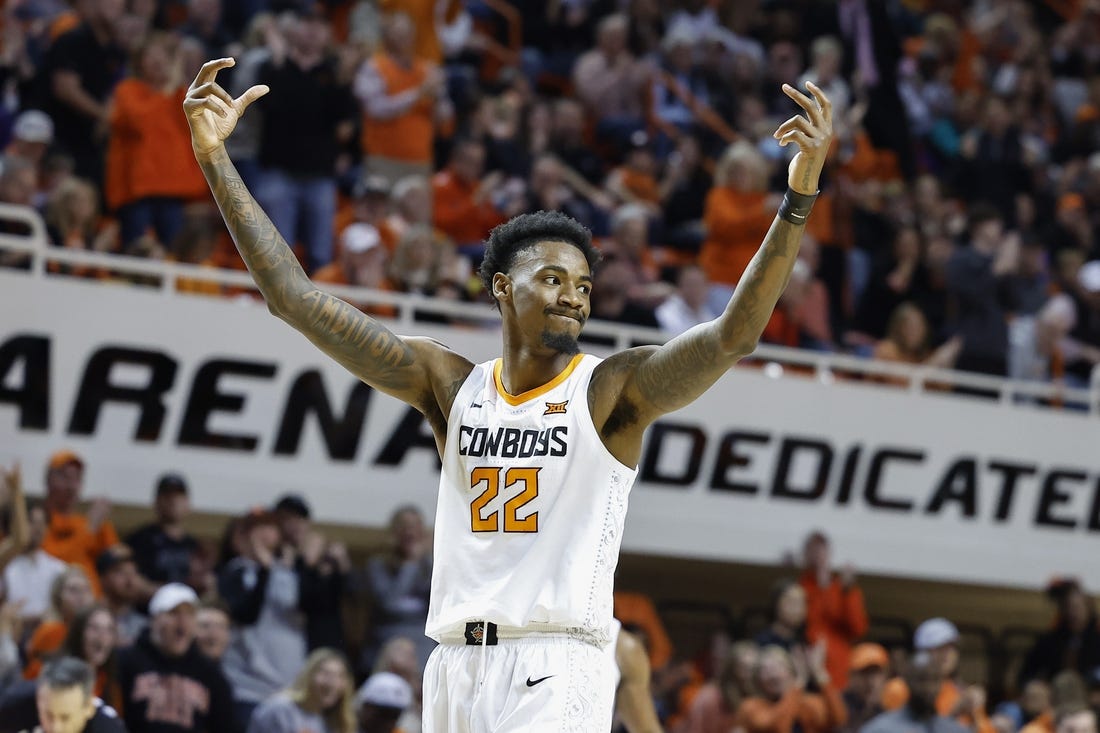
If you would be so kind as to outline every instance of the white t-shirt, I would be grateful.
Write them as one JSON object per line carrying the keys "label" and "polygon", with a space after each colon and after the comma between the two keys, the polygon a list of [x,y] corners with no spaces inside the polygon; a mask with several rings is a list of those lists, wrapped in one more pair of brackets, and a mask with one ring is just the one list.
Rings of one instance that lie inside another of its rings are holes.
{"label": "white t-shirt", "polygon": [[49,608],[50,589],[54,579],[66,569],[65,563],[42,550],[38,549],[31,553],[22,554],[13,559],[3,570],[3,583],[7,601],[14,603],[23,601],[21,613],[24,617],[42,617]]}

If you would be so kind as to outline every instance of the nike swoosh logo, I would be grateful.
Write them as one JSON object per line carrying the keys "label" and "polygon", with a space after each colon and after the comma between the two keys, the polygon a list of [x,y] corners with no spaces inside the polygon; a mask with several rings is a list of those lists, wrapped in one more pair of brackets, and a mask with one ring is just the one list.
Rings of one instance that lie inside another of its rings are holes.
{"label": "nike swoosh logo", "polygon": [[555,675],[548,675],[550,676],[543,677],[536,680],[533,680],[529,677],[526,682],[527,687],[532,687],[554,676]]}

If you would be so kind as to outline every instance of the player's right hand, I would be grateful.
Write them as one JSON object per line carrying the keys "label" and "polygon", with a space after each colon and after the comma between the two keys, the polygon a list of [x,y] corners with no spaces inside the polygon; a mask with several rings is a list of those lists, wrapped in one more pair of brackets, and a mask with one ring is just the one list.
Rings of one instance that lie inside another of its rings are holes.
{"label": "player's right hand", "polygon": [[184,103],[184,108],[190,128],[194,152],[198,156],[210,155],[221,147],[224,141],[232,132],[238,120],[250,104],[267,93],[270,89],[265,85],[252,86],[235,100],[215,81],[218,70],[235,66],[235,59],[224,58],[206,62],[201,68],[188,90]]}

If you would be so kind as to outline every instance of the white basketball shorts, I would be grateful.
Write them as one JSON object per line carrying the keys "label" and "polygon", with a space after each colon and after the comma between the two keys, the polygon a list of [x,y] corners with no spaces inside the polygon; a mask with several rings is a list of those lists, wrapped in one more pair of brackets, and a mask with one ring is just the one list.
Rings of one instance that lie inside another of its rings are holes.
{"label": "white basketball shorts", "polygon": [[494,645],[441,644],[432,652],[425,669],[423,695],[423,733],[606,733],[611,729],[616,673],[613,659],[602,649],[563,634],[539,633],[516,638],[502,638]]}

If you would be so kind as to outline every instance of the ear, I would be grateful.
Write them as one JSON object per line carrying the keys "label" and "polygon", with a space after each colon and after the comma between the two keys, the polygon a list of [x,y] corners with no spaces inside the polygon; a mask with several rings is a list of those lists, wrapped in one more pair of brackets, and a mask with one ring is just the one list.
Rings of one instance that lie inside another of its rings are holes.
{"label": "ear", "polygon": [[493,275],[492,284],[492,293],[494,297],[498,302],[510,300],[512,290],[510,278],[504,273],[498,272]]}

